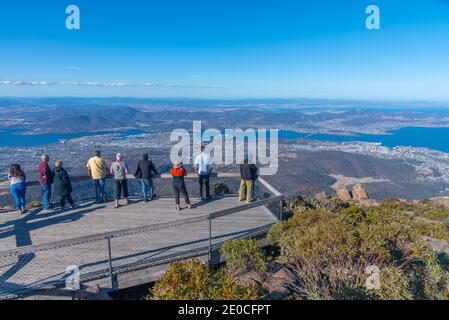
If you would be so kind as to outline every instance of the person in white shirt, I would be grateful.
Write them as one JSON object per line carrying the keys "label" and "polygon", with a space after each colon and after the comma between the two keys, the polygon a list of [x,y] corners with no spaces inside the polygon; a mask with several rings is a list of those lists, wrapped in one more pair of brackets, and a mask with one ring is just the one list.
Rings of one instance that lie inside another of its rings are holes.
{"label": "person in white shirt", "polygon": [[[211,162],[210,157],[205,151],[205,146],[201,146],[201,152],[196,158],[194,165],[195,165],[195,169],[198,173],[199,177],[199,183],[200,189],[199,189],[201,200],[210,199],[210,175],[212,171],[212,166]],[[205,189],[206,193],[204,198],[203,196],[203,185],[205,185]]]}

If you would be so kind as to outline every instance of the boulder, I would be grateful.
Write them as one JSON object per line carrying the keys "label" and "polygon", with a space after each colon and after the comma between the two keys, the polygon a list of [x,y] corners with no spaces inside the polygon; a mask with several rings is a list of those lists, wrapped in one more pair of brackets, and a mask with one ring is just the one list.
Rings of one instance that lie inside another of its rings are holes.
{"label": "boulder", "polygon": [[439,197],[431,199],[434,203],[441,205],[447,208],[449,208],[449,197]]}
{"label": "boulder", "polygon": [[354,199],[355,200],[359,201],[363,201],[370,200],[368,193],[362,185],[359,184],[354,186],[352,191]]}
{"label": "boulder", "polygon": [[327,195],[325,191],[318,193],[314,195],[314,199],[318,201],[326,201],[328,199]]}
{"label": "boulder", "polygon": [[352,197],[350,193],[347,188],[341,188],[337,190],[336,193],[337,198],[341,200],[342,201],[347,202],[352,200]]}

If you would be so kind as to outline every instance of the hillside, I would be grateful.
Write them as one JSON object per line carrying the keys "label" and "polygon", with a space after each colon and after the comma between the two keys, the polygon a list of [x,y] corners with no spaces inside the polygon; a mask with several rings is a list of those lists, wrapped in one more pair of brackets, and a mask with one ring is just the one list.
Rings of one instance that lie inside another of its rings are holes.
{"label": "hillside", "polygon": [[214,271],[195,261],[175,263],[155,286],[150,294],[149,299],[255,299],[337,300],[449,300],[449,208],[431,201],[411,203],[395,200],[386,201],[374,207],[360,207],[351,202],[345,202],[335,199],[312,200],[299,197],[284,206],[289,219],[276,224],[267,235],[270,248],[263,250],[255,240],[236,240],[228,242],[221,251],[227,261],[226,265],[218,271]]}

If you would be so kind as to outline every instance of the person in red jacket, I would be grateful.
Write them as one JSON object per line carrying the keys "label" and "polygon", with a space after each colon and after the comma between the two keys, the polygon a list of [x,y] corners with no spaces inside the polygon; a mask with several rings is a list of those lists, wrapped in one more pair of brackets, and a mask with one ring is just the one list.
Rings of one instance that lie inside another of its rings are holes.
{"label": "person in red jacket", "polygon": [[170,172],[173,178],[173,187],[175,194],[176,207],[177,211],[180,211],[180,193],[182,193],[184,197],[185,201],[188,206],[189,210],[193,208],[190,201],[188,193],[186,188],[185,181],[184,177],[187,176],[187,172],[184,167],[182,163],[175,163],[172,168]]}

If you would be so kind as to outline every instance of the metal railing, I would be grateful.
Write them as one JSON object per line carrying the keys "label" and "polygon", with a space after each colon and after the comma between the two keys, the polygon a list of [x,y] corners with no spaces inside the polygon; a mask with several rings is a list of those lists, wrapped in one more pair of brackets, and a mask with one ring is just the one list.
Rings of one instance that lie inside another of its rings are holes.
{"label": "metal railing", "polygon": [[[0,252],[0,299],[10,299],[37,292],[65,287],[72,276],[79,276],[79,284],[109,278],[111,290],[117,288],[117,275],[166,264],[174,261],[207,255],[209,262],[213,261],[213,253],[220,248],[226,240],[253,237],[266,233],[276,221],[265,222],[253,228],[236,229],[233,224],[235,219],[251,213],[251,209],[262,207],[271,208],[270,212],[278,219],[282,219],[282,208],[283,196],[267,183],[264,179],[259,178],[260,185],[271,193],[271,197],[258,200],[252,203],[217,211],[206,215],[123,230],[54,242],[47,244],[28,246]],[[79,274],[67,273],[65,267],[74,266],[79,269]],[[236,174],[216,174],[215,177],[236,177]],[[219,226],[220,232],[214,231],[215,226]],[[179,240],[173,242],[174,237]]]}

